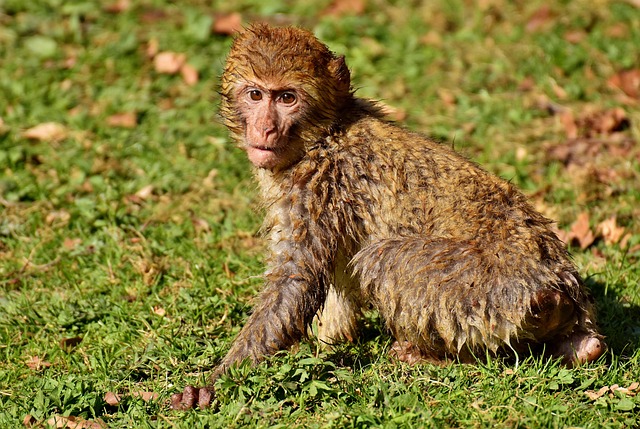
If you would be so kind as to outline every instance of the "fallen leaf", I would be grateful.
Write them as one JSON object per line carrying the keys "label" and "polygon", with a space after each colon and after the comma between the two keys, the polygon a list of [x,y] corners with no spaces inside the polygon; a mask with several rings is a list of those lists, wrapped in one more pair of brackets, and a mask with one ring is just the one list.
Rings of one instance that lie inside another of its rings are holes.
{"label": "fallen leaf", "polygon": [[153,308],[153,313],[154,313],[159,316],[163,317],[166,315],[166,311],[163,307],[155,306]]}
{"label": "fallen leaf", "polygon": [[606,35],[613,38],[617,38],[619,39],[628,37],[628,27],[623,23],[616,23],[609,27],[606,31]]}
{"label": "fallen leaf", "polygon": [[26,130],[22,133],[23,137],[33,140],[44,141],[57,141],[62,140],[67,137],[68,133],[66,129],[63,125],[53,122],[47,122],[35,126]]}
{"label": "fallen leaf", "polygon": [[159,73],[166,74],[174,74],[178,73],[183,65],[186,61],[186,54],[180,53],[165,51],[157,54],[154,58],[154,66],[155,70]]}
{"label": "fallen leaf", "polygon": [[623,91],[628,96],[634,98],[640,98],[640,69],[632,69],[619,72],[609,78],[608,83],[611,87],[617,88]]}
{"label": "fallen leaf", "polygon": [[535,81],[531,76],[527,76],[522,80],[518,86],[518,90],[525,92],[532,90],[535,86]]}
{"label": "fallen leaf", "polygon": [[630,122],[624,109],[620,107],[617,107],[612,109],[608,109],[587,113],[577,120],[577,124],[582,130],[582,135],[589,137],[603,135],[609,135],[615,132],[621,131],[629,128]]}
{"label": "fallen leaf", "polygon": [[527,32],[534,32],[539,30],[546,25],[554,18],[554,14],[551,9],[548,5],[544,5],[539,8],[530,16],[528,21],[526,27]]}
{"label": "fallen leaf", "polygon": [[149,59],[153,58],[158,54],[159,48],[159,43],[157,39],[153,38],[147,42],[147,44],[145,50],[145,54]]}
{"label": "fallen leaf", "polygon": [[623,227],[619,227],[616,222],[616,216],[613,216],[608,219],[599,223],[597,226],[596,231],[601,234],[603,238],[606,245],[612,245],[618,243],[624,234],[625,230]]}
{"label": "fallen leaf", "polygon": [[105,11],[111,13],[118,14],[116,13],[121,13],[126,11],[130,8],[131,4],[131,0],[116,0],[115,2],[107,5],[104,8]]}
{"label": "fallen leaf", "polygon": [[558,99],[563,100],[567,98],[567,94],[566,90],[559,85],[554,81],[551,82],[552,90],[553,90],[555,95]]}
{"label": "fallen leaf", "polygon": [[456,98],[454,94],[450,91],[445,89],[438,89],[437,92],[439,98],[444,104],[448,106],[452,106],[456,104]]}
{"label": "fallen leaf", "polygon": [[570,30],[564,33],[564,39],[572,44],[576,44],[580,42],[586,38],[587,34],[582,30]]}
{"label": "fallen leaf", "polygon": [[588,396],[590,400],[595,400],[601,397],[610,390],[608,386],[604,386],[597,391],[589,390],[584,392],[586,396]]}
{"label": "fallen leaf", "polygon": [[56,224],[62,225],[66,225],[69,221],[71,217],[70,213],[63,209],[61,210],[56,210],[49,212],[45,218],[45,223],[49,225]]}
{"label": "fallen leaf", "polygon": [[334,0],[323,12],[324,15],[335,16],[341,16],[350,14],[355,15],[361,15],[365,11],[366,5],[366,0]]}
{"label": "fallen leaf", "polygon": [[115,127],[128,128],[135,128],[137,125],[137,112],[124,112],[111,115],[106,120],[107,125]]}
{"label": "fallen leaf", "polygon": [[149,185],[145,186],[136,192],[135,195],[138,198],[142,200],[146,200],[150,197],[152,196],[154,189],[154,185]]}
{"label": "fallen leaf", "polygon": [[120,403],[121,399],[121,397],[116,393],[112,392],[109,392],[105,393],[104,398],[103,398],[106,403],[111,406],[116,406]]}
{"label": "fallen leaf", "polygon": [[230,35],[236,32],[242,28],[242,14],[235,12],[228,14],[219,14],[214,17],[214,21],[212,25],[212,29],[215,34],[226,35]]}
{"label": "fallen leaf", "polygon": [[159,396],[158,393],[154,392],[142,391],[138,391],[140,392],[132,392],[131,395],[133,397],[138,397],[142,399],[142,400],[146,402],[153,401],[157,400]]}
{"label": "fallen leaf", "polygon": [[565,110],[558,114],[560,121],[564,128],[567,139],[574,139],[578,137],[578,127],[574,118],[573,112],[569,110]]}
{"label": "fallen leaf", "polygon": [[184,81],[187,85],[192,86],[196,84],[199,80],[199,76],[198,72],[194,67],[187,63],[184,63],[180,69],[180,73]]}
{"label": "fallen leaf", "polygon": [[614,393],[619,393],[628,396],[634,396],[639,392],[636,392],[640,386],[640,383],[636,382],[632,382],[627,388],[619,386],[620,385],[616,384],[609,386],[604,386],[597,391],[589,390],[584,392],[587,397],[592,400],[595,400],[605,395],[607,395],[612,398],[615,397]]}
{"label": "fallen leaf", "polygon": [[47,368],[51,366],[52,365],[50,362],[42,360],[40,357],[36,356],[32,356],[26,363],[27,367],[31,369],[36,371],[41,369],[42,368]]}
{"label": "fallen leaf", "polygon": [[571,241],[576,239],[582,251],[594,243],[595,237],[589,226],[589,216],[587,212],[583,212],[578,215],[576,221],[572,225],[570,231],[569,237]]}
{"label": "fallen leaf", "polygon": [[29,428],[33,426],[37,423],[37,421],[32,415],[28,414],[23,418],[22,425],[28,428]]}

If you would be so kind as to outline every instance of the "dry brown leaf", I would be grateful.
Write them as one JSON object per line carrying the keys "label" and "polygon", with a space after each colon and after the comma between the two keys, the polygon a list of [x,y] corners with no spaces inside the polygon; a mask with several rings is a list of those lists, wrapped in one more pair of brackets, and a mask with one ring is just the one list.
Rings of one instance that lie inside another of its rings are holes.
{"label": "dry brown leaf", "polygon": [[544,5],[539,8],[530,16],[528,21],[526,27],[527,32],[533,32],[537,31],[541,29],[548,24],[554,18],[554,14],[551,9],[548,5]]}
{"label": "dry brown leaf", "polygon": [[154,186],[150,184],[150,185],[145,186],[136,192],[134,195],[141,200],[146,200],[150,197],[152,196],[154,190]]}
{"label": "dry brown leaf", "polygon": [[583,250],[589,247],[595,241],[595,237],[589,226],[589,216],[587,212],[583,212],[578,215],[576,221],[572,225],[570,231],[570,239],[572,240],[576,239],[580,247]]}
{"label": "dry brown leaf", "polygon": [[582,134],[587,137],[590,137],[604,135],[609,135],[622,130],[626,129],[630,126],[630,122],[624,109],[620,107],[592,112],[588,112],[582,116],[577,120],[577,124],[582,130]]}
{"label": "dry brown leaf", "polygon": [[598,392],[591,390],[585,391],[585,395],[589,397],[589,399],[594,400],[595,400],[601,397],[606,393],[609,391],[609,386],[605,386],[601,388],[597,391]]}
{"label": "dry brown leaf", "polygon": [[106,12],[113,13],[121,13],[126,11],[130,9],[131,4],[131,0],[116,0],[115,2],[105,6],[104,9]]}
{"label": "dry brown leaf", "polygon": [[140,392],[133,392],[132,391],[131,396],[140,398],[144,401],[146,402],[153,401],[157,400],[159,396],[158,393],[154,392],[142,391],[138,391]]}
{"label": "dry brown leaf", "polygon": [[552,90],[553,90],[555,95],[558,99],[562,100],[566,99],[568,95],[567,94],[566,90],[559,85],[554,81],[551,82]]}
{"label": "dry brown leaf", "polygon": [[153,38],[152,37],[147,43],[145,50],[145,54],[149,59],[153,58],[158,54],[159,48],[159,43],[157,39]]}
{"label": "dry brown leaf", "polygon": [[78,238],[72,238],[66,237],[63,241],[62,247],[66,250],[72,250],[79,246],[82,242],[82,239]]}
{"label": "dry brown leaf", "polygon": [[242,28],[242,14],[235,12],[228,14],[219,14],[214,17],[214,21],[212,25],[212,29],[215,34],[226,35],[230,35],[238,31]]}
{"label": "dry brown leaf", "polygon": [[109,392],[105,393],[104,398],[103,398],[106,403],[111,406],[116,406],[120,403],[121,399],[120,395],[116,393],[112,392]]}
{"label": "dry brown leaf", "polygon": [[452,106],[456,104],[456,97],[451,91],[444,89],[438,89],[437,92],[438,96],[443,103],[448,106]]}
{"label": "dry brown leaf", "polygon": [[129,128],[135,128],[137,125],[137,112],[121,112],[107,117],[106,121],[107,125],[114,127]]}
{"label": "dry brown leaf", "polygon": [[192,215],[191,220],[193,226],[196,231],[202,231],[209,232],[211,228],[209,224],[205,219],[194,216],[193,217]]}
{"label": "dry brown leaf", "polygon": [[518,86],[518,90],[525,92],[532,90],[535,86],[535,81],[531,76],[527,76],[522,80]]}
{"label": "dry brown leaf", "polygon": [[612,245],[618,243],[624,234],[625,230],[624,228],[618,226],[616,220],[616,216],[613,216],[608,219],[599,223],[597,226],[596,231],[601,234],[603,238],[606,245]]}
{"label": "dry brown leaf", "polygon": [[609,78],[608,83],[611,86],[621,90],[630,97],[635,98],[640,98],[640,69],[633,69],[622,71]]}
{"label": "dry brown leaf", "polygon": [[155,70],[159,73],[166,74],[177,74],[186,61],[186,55],[182,53],[171,52],[169,51],[165,51],[157,54],[154,58],[154,66]]}
{"label": "dry brown leaf", "polygon": [[337,16],[348,15],[346,14],[361,15],[365,11],[366,5],[366,0],[334,0],[323,12],[324,15]]}
{"label": "dry brown leaf", "polygon": [[166,315],[166,310],[162,307],[158,306],[154,306],[152,311],[157,315],[163,317]]}
{"label": "dry brown leaf", "polygon": [[26,365],[31,369],[36,371],[41,369],[42,368],[47,368],[51,366],[52,365],[50,362],[42,360],[39,356],[33,356],[27,360]]}
{"label": "dry brown leaf", "polygon": [[65,416],[55,415],[48,419],[46,423],[50,426],[57,428],[76,429],[100,429],[107,428],[106,423],[101,419],[90,420],[86,420],[80,417],[70,416]]}
{"label": "dry brown leaf", "polygon": [[628,27],[623,23],[619,23],[619,22],[610,26],[606,31],[606,35],[613,38],[619,38],[617,39],[629,37],[628,36]]}
{"label": "dry brown leaf", "polygon": [[573,112],[569,110],[565,110],[557,114],[564,128],[567,139],[574,139],[578,137],[578,127],[574,118]]}
{"label": "dry brown leaf", "polygon": [[49,225],[55,224],[66,225],[69,221],[71,217],[70,213],[63,209],[61,210],[56,210],[49,212],[45,218],[45,222]]}
{"label": "dry brown leaf", "polygon": [[434,30],[430,30],[427,34],[423,35],[420,39],[420,42],[426,45],[428,45],[436,47],[440,47],[442,44],[442,37],[439,32]]}
{"label": "dry brown leaf", "polygon": [[573,44],[576,44],[580,42],[585,39],[587,35],[585,31],[581,30],[568,30],[570,31],[565,32],[564,37],[565,40]]}
{"label": "dry brown leaf", "polygon": [[42,141],[57,141],[62,140],[67,137],[68,133],[67,129],[61,124],[53,122],[47,122],[35,126],[26,130],[22,134],[22,136],[28,139]]}
{"label": "dry brown leaf", "polygon": [[28,414],[23,418],[22,425],[28,428],[33,427],[37,422],[37,421],[32,415]]}
{"label": "dry brown leaf", "polygon": [[597,391],[589,390],[584,392],[587,397],[592,400],[595,400],[605,395],[613,398],[616,392],[622,394],[629,396],[634,396],[638,393],[637,391],[640,386],[640,383],[636,382],[632,382],[628,387],[622,387],[616,384],[609,386],[604,386]]}
{"label": "dry brown leaf", "polygon": [[184,82],[188,85],[192,86],[199,82],[199,75],[197,70],[191,65],[185,62],[180,69],[180,73]]}

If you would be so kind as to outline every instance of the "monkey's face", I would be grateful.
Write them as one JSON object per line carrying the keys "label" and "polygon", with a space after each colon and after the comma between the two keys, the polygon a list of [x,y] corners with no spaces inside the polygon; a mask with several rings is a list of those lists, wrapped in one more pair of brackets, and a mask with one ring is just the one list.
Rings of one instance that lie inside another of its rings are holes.
{"label": "monkey's face", "polygon": [[236,96],[244,128],[244,147],[249,159],[254,166],[271,170],[285,168],[299,160],[303,153],[302,143],[293,135],[292,130],[301,117],[306,107],[302,92],[293,88],[281,87],[263,82],[248,82],[238,87]]}

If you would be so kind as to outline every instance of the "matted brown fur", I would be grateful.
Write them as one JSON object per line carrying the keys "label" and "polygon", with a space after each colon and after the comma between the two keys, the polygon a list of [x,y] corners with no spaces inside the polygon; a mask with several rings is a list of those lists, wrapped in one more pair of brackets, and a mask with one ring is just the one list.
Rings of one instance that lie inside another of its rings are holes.
{"label": "matted brown fur", "polygon": [[257,25],[242,31],[233,44],[222,79],[222,114],[233,136],[242,147],[246,122],[236,100],[239,82],[265,82],[275,88],[293,88],[307,105],[305,114],[288,137],[291,145],[303,147],[285,169],[255,169],[266,213],[264,230],[269,242],[265,287],[248,322],[214,374],[214,378],[235,362],[248,358],[254,361],[293,344],[306,335],[314,317],[318,321],[320,338],[324,343],[357,338],[357,321],[364,307],[371,306],[379,311],[388,329],[398,341],[407,343],[431,358],[525,349],[530,345],[570,344],[573,337],[598,340],[598,347],[605,347],[596,331],[593,305],[564,246],[551,230],[549,220],[540,215],[513,185],[489,173],[447,147],[385,120],[372,103],[354,97],[345,62],[305,30]]}

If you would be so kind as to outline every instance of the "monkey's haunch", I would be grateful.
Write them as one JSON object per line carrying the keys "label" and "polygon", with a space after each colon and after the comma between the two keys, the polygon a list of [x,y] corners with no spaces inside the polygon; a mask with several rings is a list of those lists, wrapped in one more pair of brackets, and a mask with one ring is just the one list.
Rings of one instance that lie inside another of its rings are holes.
{"label": "monkey's haunch", "polygon": [[[265,286],[251,316],[213,375],[212,381],[237,362],[247,359],[255,363],[267,355],[294,344],[306,335],[315,317],[320,342],[329,344],[358,337],[358,321],[364,308],[377,308],[396,341],[391,354],[412,363],[423,358],[437,360],[452,357],[470,361],[474,354],[544,351],[571,364],[595,360],[606,348],[596,329],[593,305],[564,246],[549,227],[551,222],[538,213],[515,187],[483,170],[447,147],[386,121],[374,103],[354,97],[346,62],[305,30],[257,25],[240,32],[231,49],[221,81],[221,114],[239,147],[246,151],[260,187],[266,215],[263,230],[269,241]],[[197,390],[189,388],[171,398],[175,409],[209,404],[212,389]]]}
{"label": "monkey's haunch", "polygon": [[[434,239],[407,237],[379,241],[361,250],[353,259],[353,264],[366,294],[380,312],[396,339],[409,342],[432,356],[442,356],[459,353],[465,347],[474,353],[486,348],[494,352],[505,346],[511,347],[512,340],[539,342],[569,334],[577,321],[572,303],[567,304],[569,318],[549,327],[549,319],[557,313],[545,314],[538,308],[531,314],[532,308],[544,293],[561,294],[565,296],[577,296],[581,287],[572,271],[569,276],[560,277],[554,270],[566,270],[572,268],[558,264],[544,266],[527,260],[527,256],[515,254],[513,249],[497,251],[494,247],[468,240]],[[538,332],[531,324],[545,327]],[[579,305],[587,306],[586,301]]]}

